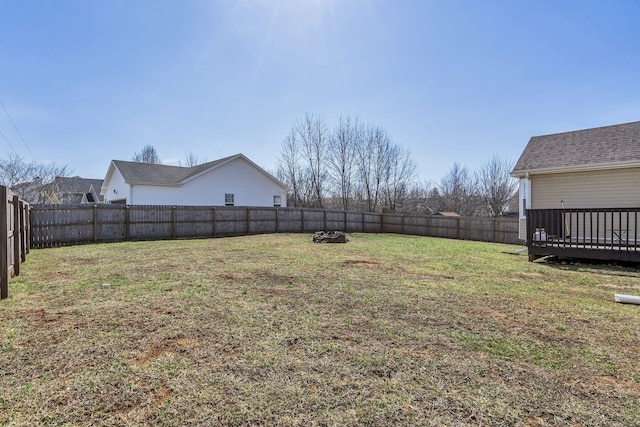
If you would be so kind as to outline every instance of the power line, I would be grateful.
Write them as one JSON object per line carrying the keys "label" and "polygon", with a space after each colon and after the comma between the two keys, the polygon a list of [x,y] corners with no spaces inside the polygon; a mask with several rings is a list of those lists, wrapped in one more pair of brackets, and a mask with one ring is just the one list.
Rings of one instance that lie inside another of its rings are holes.
{"label": "power line", "polygon": [[18,153],[16,151],[12,145],[3,133],[0,130],[0,134],[7,143],[13,152],[19,157]]}
{"label": "power line", "polygon": [[[0,104],[3,108],[13,126],[18,134],[29,154],[30,155],[34,162],[37,162],[26,142],[10,115],[6,107],[0,98]],[[8,144],[9,143],[5,136],[4,135],[2,136],[6,139]],[[17,154],[13,148],[12,146],[12,150]]]}

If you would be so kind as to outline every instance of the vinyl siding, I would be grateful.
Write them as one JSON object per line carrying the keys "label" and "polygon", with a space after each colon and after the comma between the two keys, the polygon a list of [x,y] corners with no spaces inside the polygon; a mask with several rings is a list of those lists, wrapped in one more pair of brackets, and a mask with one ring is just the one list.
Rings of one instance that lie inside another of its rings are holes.
{"label": "vinyl siding", "polygon": [[108,181],[105,181],[104,185],[106,189],[104,196],[104,203],[110,203],[114,201],[121,200],[125,200],[125,203],[130,203],[131,197],[131,189],[129,185],[125,181],[120,172],[116,169],[114,169],[113,173]]}
{"label": "vinyl siding", "polygon": [[179,186],[132,185],[130,203],[146,205],[156,204],[195,205],[204,205],[225,206],[225,194],[234,194],[234,205],[239,206],[273,206],[273,196],[281,195],[282,207],[286,207],[286,190],[243,159],[239,158],[205,173]]}
{"label": "vinyl siding", "polygon": [[627,207],[640,207],[640,168],[629,168],[604,171],[597,171],[536,175],[531,177],[531,208],[536,209],[548,209],[561,208],[561,201],[564,201],[564,208],[604,208]]}
{"label": "vinyl siding", "polygon": [[[579,208],[613,208],[640,207],[640,168],[630,168],[604,171],[597,171],[536,175],[531,177],[531,205],[533,209],[560,209],[563,201],[566,209]],[[630,236],[635,235],[635,216],[627,218],[627,213],[617,214],[613,216],[609,214],[605,218],[604,214],[584,216],[573,213],[566,213],[562,219],[564,225],[571,236],[583,236],[587,238],[594,236],[612,238],[612,231],[623,229]],[[520,227],[520,237],[526,237],[526,230],[521,220]]]}

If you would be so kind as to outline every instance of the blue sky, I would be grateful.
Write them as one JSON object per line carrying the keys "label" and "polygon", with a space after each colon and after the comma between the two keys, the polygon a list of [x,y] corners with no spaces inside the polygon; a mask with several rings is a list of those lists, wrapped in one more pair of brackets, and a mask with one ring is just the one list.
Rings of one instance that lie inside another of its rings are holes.
{"label": "blue sky", "polygon": [[[344,113],[385,128],[395,142],[411,150],[422,180],[438,181],[457,162],[475,170],[495,154],[515,161],[531,136],[640,120],[640,1],[537,0],[447,0],[61,0],[0,0],[0,97],[37,161],[68,165],[77,176],[103,178],[111,159],[128,160],[146,144],[153,144],[165,163],[175,164],[189,152],[210,160],[241,152],[268,170],[274,170],[282,142],[295,121],[307,112],[322,115],[331,125]],[[21,156],[31,157],[4,111],[0,108],[0,130]],[[0,156],[12,151],[0,136]]]}

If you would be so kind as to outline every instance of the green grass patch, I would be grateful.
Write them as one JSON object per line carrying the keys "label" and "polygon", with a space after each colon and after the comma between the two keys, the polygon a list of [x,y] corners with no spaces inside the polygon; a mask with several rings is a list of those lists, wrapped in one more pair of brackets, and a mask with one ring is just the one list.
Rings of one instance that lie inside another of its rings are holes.
{"label": "green grass patch", "polygon": [[206,240],[114,243],[32,251],[18,276],[10,282],[10,298],[0,302],[0,425],[580,425],[640,425],[640,369],[637,362],[640,331],[640,307],[613,303],[613,293],[640,294],[640,273],[637,269],[592,265],[529,263],[526,256],[511,255],[517,246],[394,235],[353,234],[347,245],[312,244],[310,235],[282,234]]}

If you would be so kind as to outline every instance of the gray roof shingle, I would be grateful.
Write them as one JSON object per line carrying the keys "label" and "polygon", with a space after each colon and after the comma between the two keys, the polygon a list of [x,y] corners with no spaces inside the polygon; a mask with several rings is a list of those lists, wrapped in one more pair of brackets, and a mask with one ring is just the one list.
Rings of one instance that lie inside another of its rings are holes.
{"label": "gray roof shingle", "polygon": [[[103,182],[103,179],[90,179],[77,176],[73,177],[55,177],[54,184],[55,192],[60,201],[64,204],[70,204],[72,205],[81,204],[83,200],[83,196],[86,196],[88,202],[93,203],[102,202],[103,198],[99,196]],[[90,194],[91,186],[98,196],[98,200],[88,200],[93,198],[91,192]]]}
{"label": "gray roof shingle", "polygon": [[628,123],[541,136],[535,136],[530,139],[512,173],[550,169],[550,170],[575,168],[617,163],[634,162],[640,162],[640,121]]}
{"label": "gray roof shingle", "polygon": [[185,180],[239,155],[235,155],[191,167],[186,167],[144,163],[118,160],[113,160],[114,164],[120,172],[127,183],[132,184],[178,185]]}
{"label": "gray roof shingle", "polygon": [[55,183],[57,188],[60,192],[67,193],[84,193],[88,192],[91,186],[93,185],[95,191],[99,192],[101,187],[103,183],[103,179],[94,179],[82,178],[78,176],[73,177],[55,177]]}

